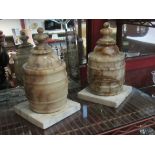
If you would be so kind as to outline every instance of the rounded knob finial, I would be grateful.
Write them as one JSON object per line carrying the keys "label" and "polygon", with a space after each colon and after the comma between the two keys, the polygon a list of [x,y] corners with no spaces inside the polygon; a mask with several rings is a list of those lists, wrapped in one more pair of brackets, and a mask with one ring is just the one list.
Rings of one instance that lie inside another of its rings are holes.
{"label": "rounded knob finial", "polygon": [[103,25],[103,27],[100,31],[100,32],[102,35],[102,37],[97,41],[97,45],[100,46],[104,46],[115,45],[116,43],[112,36],[112,28],[110,28],[110,23],[109,22],[105,22]]}
{"label": "rounded knob finial", "polygon": [[111,30],[109,22],[105,22],[103,25],[103,27],[100,31],[100,33],[104,36],[110,36],[112,32],[112,30]]}
{"label": "rounded knob finial", "polygon": [[109,22],[105,22],[103,25],[103,28],[109,28],[110,26]]}
{"label": "rounded knob finial", "polygon": [[23,44],[27,44],[27,41],[29,37],[27,36],[24,30],[21,30],[20,33],[20,39],[22,40]]}
{"label": "rounded knob finial", "polygon": [[20,35],[24,36],[23,35],[25,36],[26,35],[23,29],[22,31],[21,29],[20,34]]}
{"label": "rounded knob finial", "polygon": [[44,29],[40,27],[37,29],[37,31],[39,34],[44,32]]}
{"label": "rounded knob finial", "polygon": [[34,41],[35,39],[38,43],[42,43],[45,42],[48,37],[48,35],[43,33],[44,31],[44,29],[40,27],[37,29],[38,35],[37,33],[34,37]]}

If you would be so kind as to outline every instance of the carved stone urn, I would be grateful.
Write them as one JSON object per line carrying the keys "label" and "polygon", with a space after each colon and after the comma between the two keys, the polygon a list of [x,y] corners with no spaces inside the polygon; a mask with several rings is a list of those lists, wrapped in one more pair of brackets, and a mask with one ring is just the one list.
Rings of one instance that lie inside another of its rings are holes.
{"label": "carved stone urn", "polygon": [[88,57],[88,76],[89,90],[93,93],[97,95],[110,96],[118,94],[122,91],[122,89],[124,81],[125,68],[125,64],[124,57],[125,57],[124,53],[120,52],[115,42],[115,40],[110,36],[112,35],[112,31],[108,22],[107,22],[105,23],[104,23],[103,27],[100,31],[103,36],[103,37],[98,40],[93,52],[90,53]]}
{"label": "carved stone urn", "polygon": [[68,81],[67,76],[66,67],[65,63],[60,60],[57,55],[55,55],[51,48],[46,42],[48,35],[44,34],[43,35],[43,30],[42,28],[38,28],[37,30],[38,34],[33,39],[37,41],[37,46],[33,48],[32,53],[27,62],[23,65],[24,73],[24,86],[26,95],[30,103],[30,109],[38,113],[53,113],[64,109],[67,103],[68,85]]}
{"label": "carved stone urn", "polygon": [[25,62],[27,62],[29,56],[30,56],[33,45],[27,42],[27,41],[29,37],[26,35],[24,30],[21,30],[20,33],[21,34],[20,39],[23,42],[21,43],[23,44],[19,45],[16,56],[14,58],[15,67],[15,71],[17,82],[17,84],[22,85],[23,85],[23,69],[22,67]]}

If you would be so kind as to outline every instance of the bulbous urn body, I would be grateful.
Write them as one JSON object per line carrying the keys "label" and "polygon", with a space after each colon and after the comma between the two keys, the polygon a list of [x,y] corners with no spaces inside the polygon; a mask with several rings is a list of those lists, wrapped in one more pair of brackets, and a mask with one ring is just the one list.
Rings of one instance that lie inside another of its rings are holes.
{"label": "bulbous urn body", "polygon": [[45,42],[48,37],[47,35],[43,34],[43,30],[42,28],[38,28],[38,34],[33,38],[38,41],[38,43],[36,47],[32,50],[32,55],[29,57],[28,62],[23,65],[24,73],[24,86],[26,95],[30,103],[30,109],[38,113],[51,113],[56,112],[61,110],[65,107],[67,103],[68,85],[68,81],[67,76],[66,67],[65,63],[60,60],[54,53],[49,45]]}
{"label": "bulbous urn body", "polygon": [[96,95],[111,96],[118,94],[122,91],[123,84],[124,82],[125,68],[125,64],[124,57],[125,57],[124,53],[120,52],[114,40],[110,36],[112,32],[110,28],[109,27],[109,23],[105,23],[103,29],[100,30],[101,34],[103,34],[103,37],[97,41],[97,45],[95,46],[94,51],[89,54],[88,59],[88,76],[89,90]]}

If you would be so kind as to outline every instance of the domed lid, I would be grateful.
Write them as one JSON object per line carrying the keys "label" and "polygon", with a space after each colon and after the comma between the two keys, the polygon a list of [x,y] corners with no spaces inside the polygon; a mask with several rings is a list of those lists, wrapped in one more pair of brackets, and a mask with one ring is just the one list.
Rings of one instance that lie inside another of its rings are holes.
{"label": "domed lid", "polygon": [[114,39],[110,36],[112,36],[112,29],[110,28],[110,24],[107,22],[105,22],[102,29],[101,28],[100,33],[104,36],[98,40],[97,43],[97,44],[94,49],[94,52],[100,52],[104,55],[108,55],[110,56],[115,55],[119,53],[119,50]]}
{"label": "domed lid", "polygon": [[60,60],[57,55],[53,52],[51,47],[48,45],[46,41],[49,35],[43,34],[43,30],[42,28],[38,28],[38,34],[33,38],[37,41],[37,45],[32,50],[32,54],[29,58],[26,65],[24,65],[24,69],[29,70],[33,70],[33,73],[38,71],[39,70],[47,72],[47,70],[51,71],[55,71],[61,69],[65,69],[65,63]]}
{"label": "domed lid", "polygon": [[20,47],[18,48],[28,47],[32,47],[32,43],[31,45],[28,41],[29,38],[26,34],[24,30],[21,30],[20,33],[20,39],[22,42],[22,44],[18,46]]}

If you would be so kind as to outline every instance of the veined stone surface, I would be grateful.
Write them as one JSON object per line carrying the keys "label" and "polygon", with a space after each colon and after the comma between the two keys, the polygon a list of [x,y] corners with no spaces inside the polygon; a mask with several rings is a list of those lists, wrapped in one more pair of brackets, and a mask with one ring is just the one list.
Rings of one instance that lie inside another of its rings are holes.
{"label": "veined stone surface", "polygon": [[55,124],[69,116],[80,110],[81,106],[79,103],[73,101],[68,99],[66,107],[61,111],[50,114],[42,114],[36,113],[30,110],[29,105],[29,101],[23,102],[15,106],[14,109],[16,113],[30,122],[39,127],[43,129],[45,129]]}
{"label": "veined stone surface", "polygon": [[66,68],[66,64],[59,59],[57,55],[55,55],[51,48],[46,42],[48,35],[44,34],[42,28],[38,28],[38,34],[33,38],[39,43],[33,48],[31,57],[29,57],[28,62],[23,65],[24,73],[24,87],[26,95],[30,103],[30,107],[34,112],[41,113],[53,113],[61,110],[66,106],[67,102],[68,86],[68,82]]}
{"label": "veined stone surface", "polygon": [[129,95],[132,91],[132,87],[130,86],[123,85],[123,89],[122,89],[121,93],[117,94],[119,95],[111,96],[99,96],[91,93],[88,88],[83,89],[83,90],[78,93],[78,97],[81,99],[95,103],[97,103],[102,104],[107,106],[116,108],[120,106],[121,102],[122,104],[123,102]]}
{"label": "veined stone surface", "polygon": [[88,81],[89,85],[88,87],[90,91],[94,94],[104,96],[110,96],[118,94],[122,91],[122,87],[124,83],[125,66],[125,62],[124,60],[125,54],[122,52],[120,52],[116,44],[114,39],[111,37],[112,31],[109,26],[109,23],[105,23],[103,27],[100,31],[103,36],[103,37],[98,40],[93,52],[90,52],[89,56],[88,57]]}

